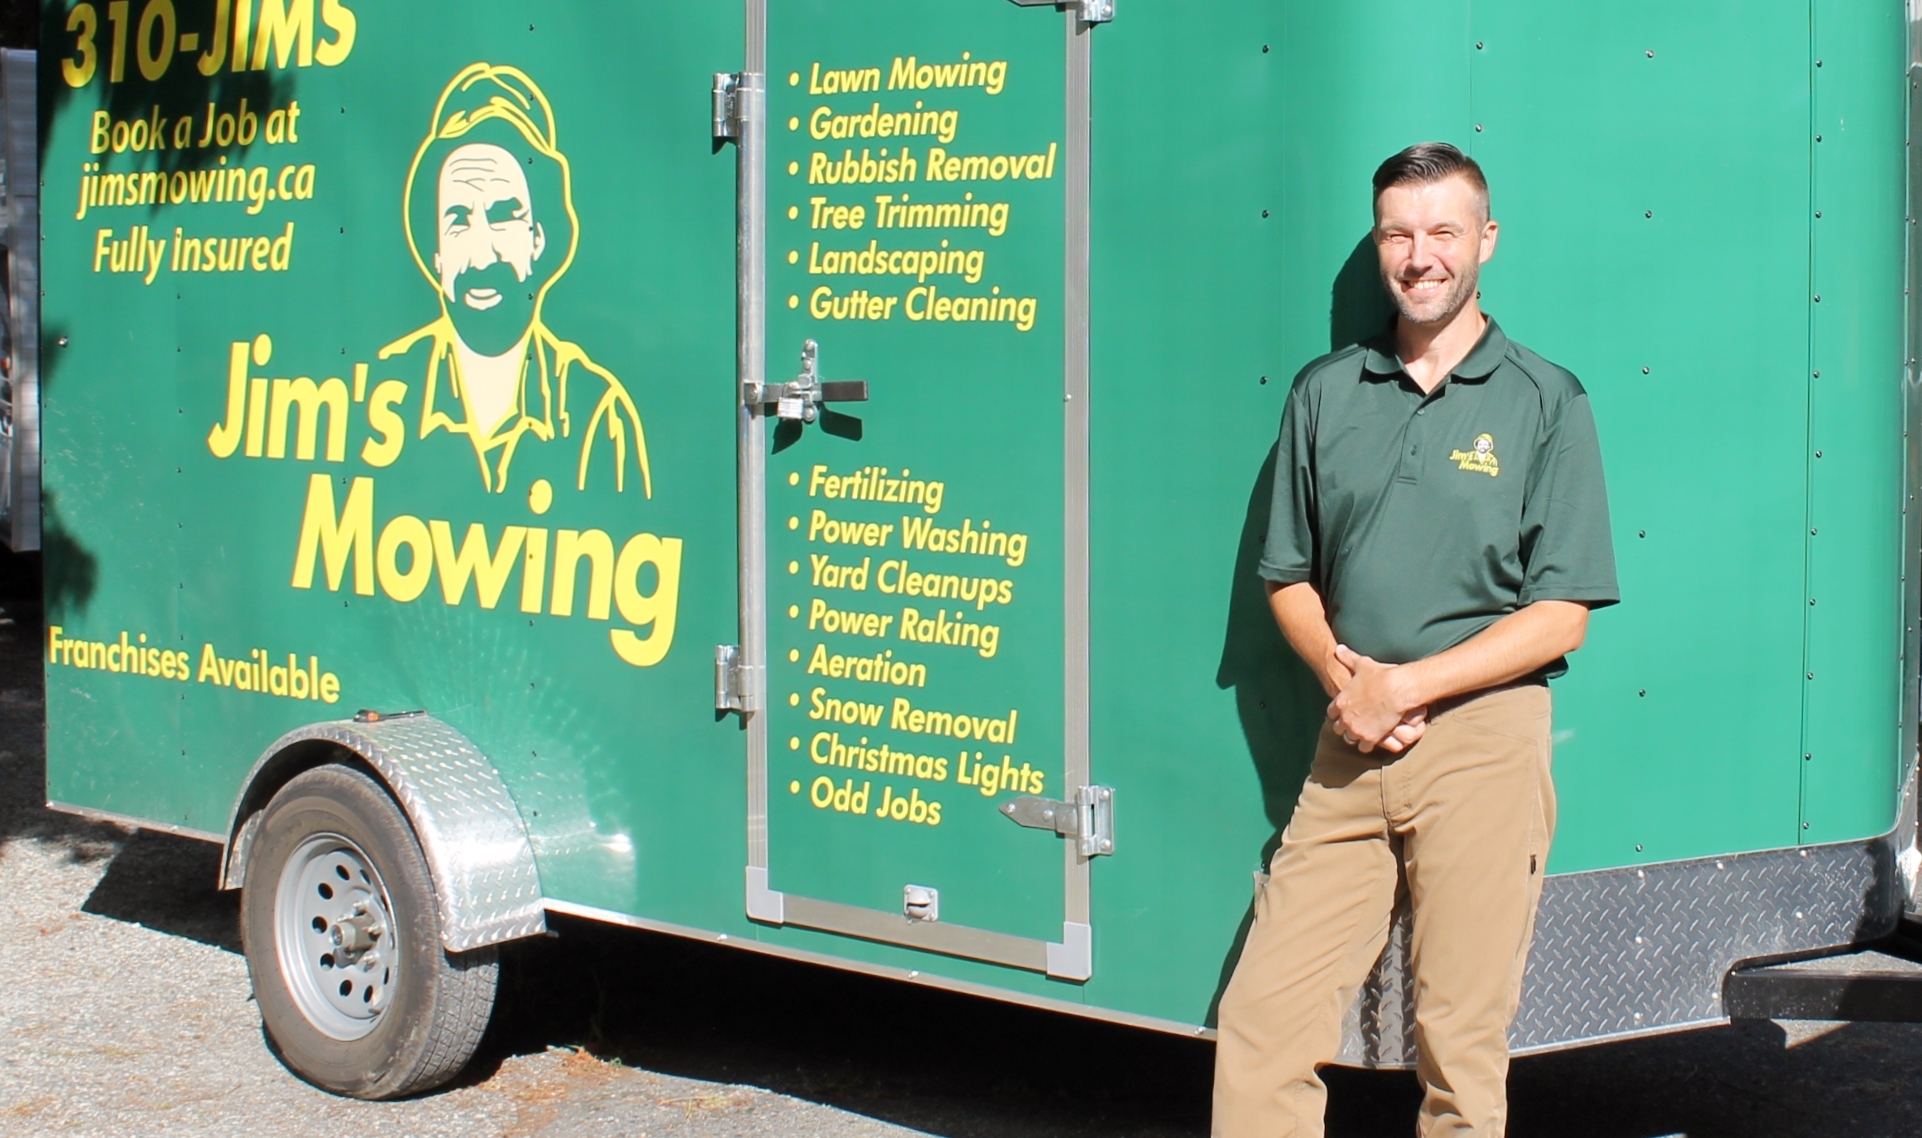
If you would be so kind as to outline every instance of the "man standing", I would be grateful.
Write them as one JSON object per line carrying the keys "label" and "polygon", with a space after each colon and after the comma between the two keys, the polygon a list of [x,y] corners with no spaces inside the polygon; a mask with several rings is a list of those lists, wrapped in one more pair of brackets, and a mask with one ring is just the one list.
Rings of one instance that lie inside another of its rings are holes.
{"label": "man standing", "polygon": [[1374,174],[1376,246],[1384,285],[1400,314],[1391,333],[1311,362],[1295,380],[1282,421],[1271,519],[1261,568],[1280,629],[1332,698],[1310,773],[1257,897],[1255,920],[1220,1007],[1213,1132],[1216,1138],[1320,1136],[1327,1094],[1317,1070],[1338,1053],[1342,1016],[1384,948],[1397,889],[1405,887],[1413,909],[1412,968],[1418,1072],[1425,1090],[1419,1134],[1499,1137],[1506,1126],[1507,1031],[1515,1013],[1555,816],[1548,681],[1583,642],[1589,609],[1619,600],[1598,444],[1587,396],[1575,377],[1510,340],[1478,306],[1479,267],[1494,254],[1498,233],[1481,168],[1452,145],[1425,142],[1387,159]]}

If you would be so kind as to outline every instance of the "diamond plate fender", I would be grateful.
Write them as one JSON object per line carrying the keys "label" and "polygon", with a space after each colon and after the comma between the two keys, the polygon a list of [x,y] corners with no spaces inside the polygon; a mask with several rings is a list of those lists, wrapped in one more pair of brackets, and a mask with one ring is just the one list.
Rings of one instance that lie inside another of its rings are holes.
{"label": "diamond plate fender", "polygon": [[416,714],[365,722],[350,720],[316,723],[287,733],[267,748],[248,775],[230,820],[220,887],[230,889],[242,886],[246,855],[263,807],[276,789],[298,772],[337,759],[341,749],[359,757],[385,782],[412,823],[426,857],[437,893],[443,946],[452,953],[540,934],[545,931],[543,895],[532,848],[519,810],[491,762],[460,732],[430,715]]}
{"label": "diamond plate fender", "polygon": [[[1727,1022],[1722,989],[1729,970],[1740,961],[1808,953],[1875,940],[1894,931],[1902,907],[1894,833],[1863,841],[1748,853],[1550,877],[1546,880],[1519,1011],[1509,1036],[1512,1053],[1545,1052],[1606,1040]],[[1365,1067],[1412,1067],[1415,1063],[1413,990],[1407,982],[1411,920],[1406,907],[1398,908],[1383,956],[1348,1011],[1338,1063]]]}

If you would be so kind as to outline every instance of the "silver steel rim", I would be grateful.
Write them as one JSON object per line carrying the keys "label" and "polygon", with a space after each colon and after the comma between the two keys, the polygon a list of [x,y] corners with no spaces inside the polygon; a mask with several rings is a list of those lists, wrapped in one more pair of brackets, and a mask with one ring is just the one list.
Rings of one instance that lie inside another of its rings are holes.
{"label": "silver steel rim", "polygon": [[275,903],[275,935],[281,971],[302,1014],[319,1032],[345,1042],[361,1038],[374,1031],[400,977],[398,942],[387,891],[371,859],[355,844],[339,834],[325,833],[308,838],[294,852],[282,870]]}

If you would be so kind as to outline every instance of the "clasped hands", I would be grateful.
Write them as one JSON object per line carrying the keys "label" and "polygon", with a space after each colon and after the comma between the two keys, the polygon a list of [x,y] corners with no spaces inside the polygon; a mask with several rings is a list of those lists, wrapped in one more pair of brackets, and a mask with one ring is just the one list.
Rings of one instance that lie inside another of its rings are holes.
{"label": "clasped hands", "polygon": [[1405,693],[1404,673],[1399,665],[1384,664],[1337,644],[1329,673],[1339,691],[1328,705],[1326,714],[1340,736],[1366,754],[1378,747],[1398,755],[1420,739],[1427,729],[1427,705],[1413,703]]}

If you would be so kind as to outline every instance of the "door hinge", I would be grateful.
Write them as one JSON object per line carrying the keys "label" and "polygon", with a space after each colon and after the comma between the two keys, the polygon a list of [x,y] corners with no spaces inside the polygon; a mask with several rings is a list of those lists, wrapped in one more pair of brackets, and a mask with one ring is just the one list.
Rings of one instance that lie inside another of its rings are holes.
{"label": "door hinge", "polygon": [[745,111],[744,102],[741,96],[743,73],[715,73],[713,78],[712,97],[712,136],[716,143],[740,140]]}
{"label": "door hinge", "polygon": [[1081,856],[1088,858],[1112,854],[1114,849],[1113,789],[1105,786],[1087,785],[1076,788],[1070,802],[1031,796],[1018,797],[1002,805],[1001,812],[1022,827],[1050,830],[1061,836],[1076,839]]}
{"label": "door hinge", "polygon": [[737,645],[718,645],[715,654],[715,685],[716,709],[722,711],[749,712],[762,710],[762,669],[745,662]]}
{"label": "door hinge", "polygon": [[1063,10],[1076,10],[1081,21],[1088,24],[1111,22],[1114,17],[1114,0],[1010,0],[1018,6],[1041,7],[1053,7]]}

